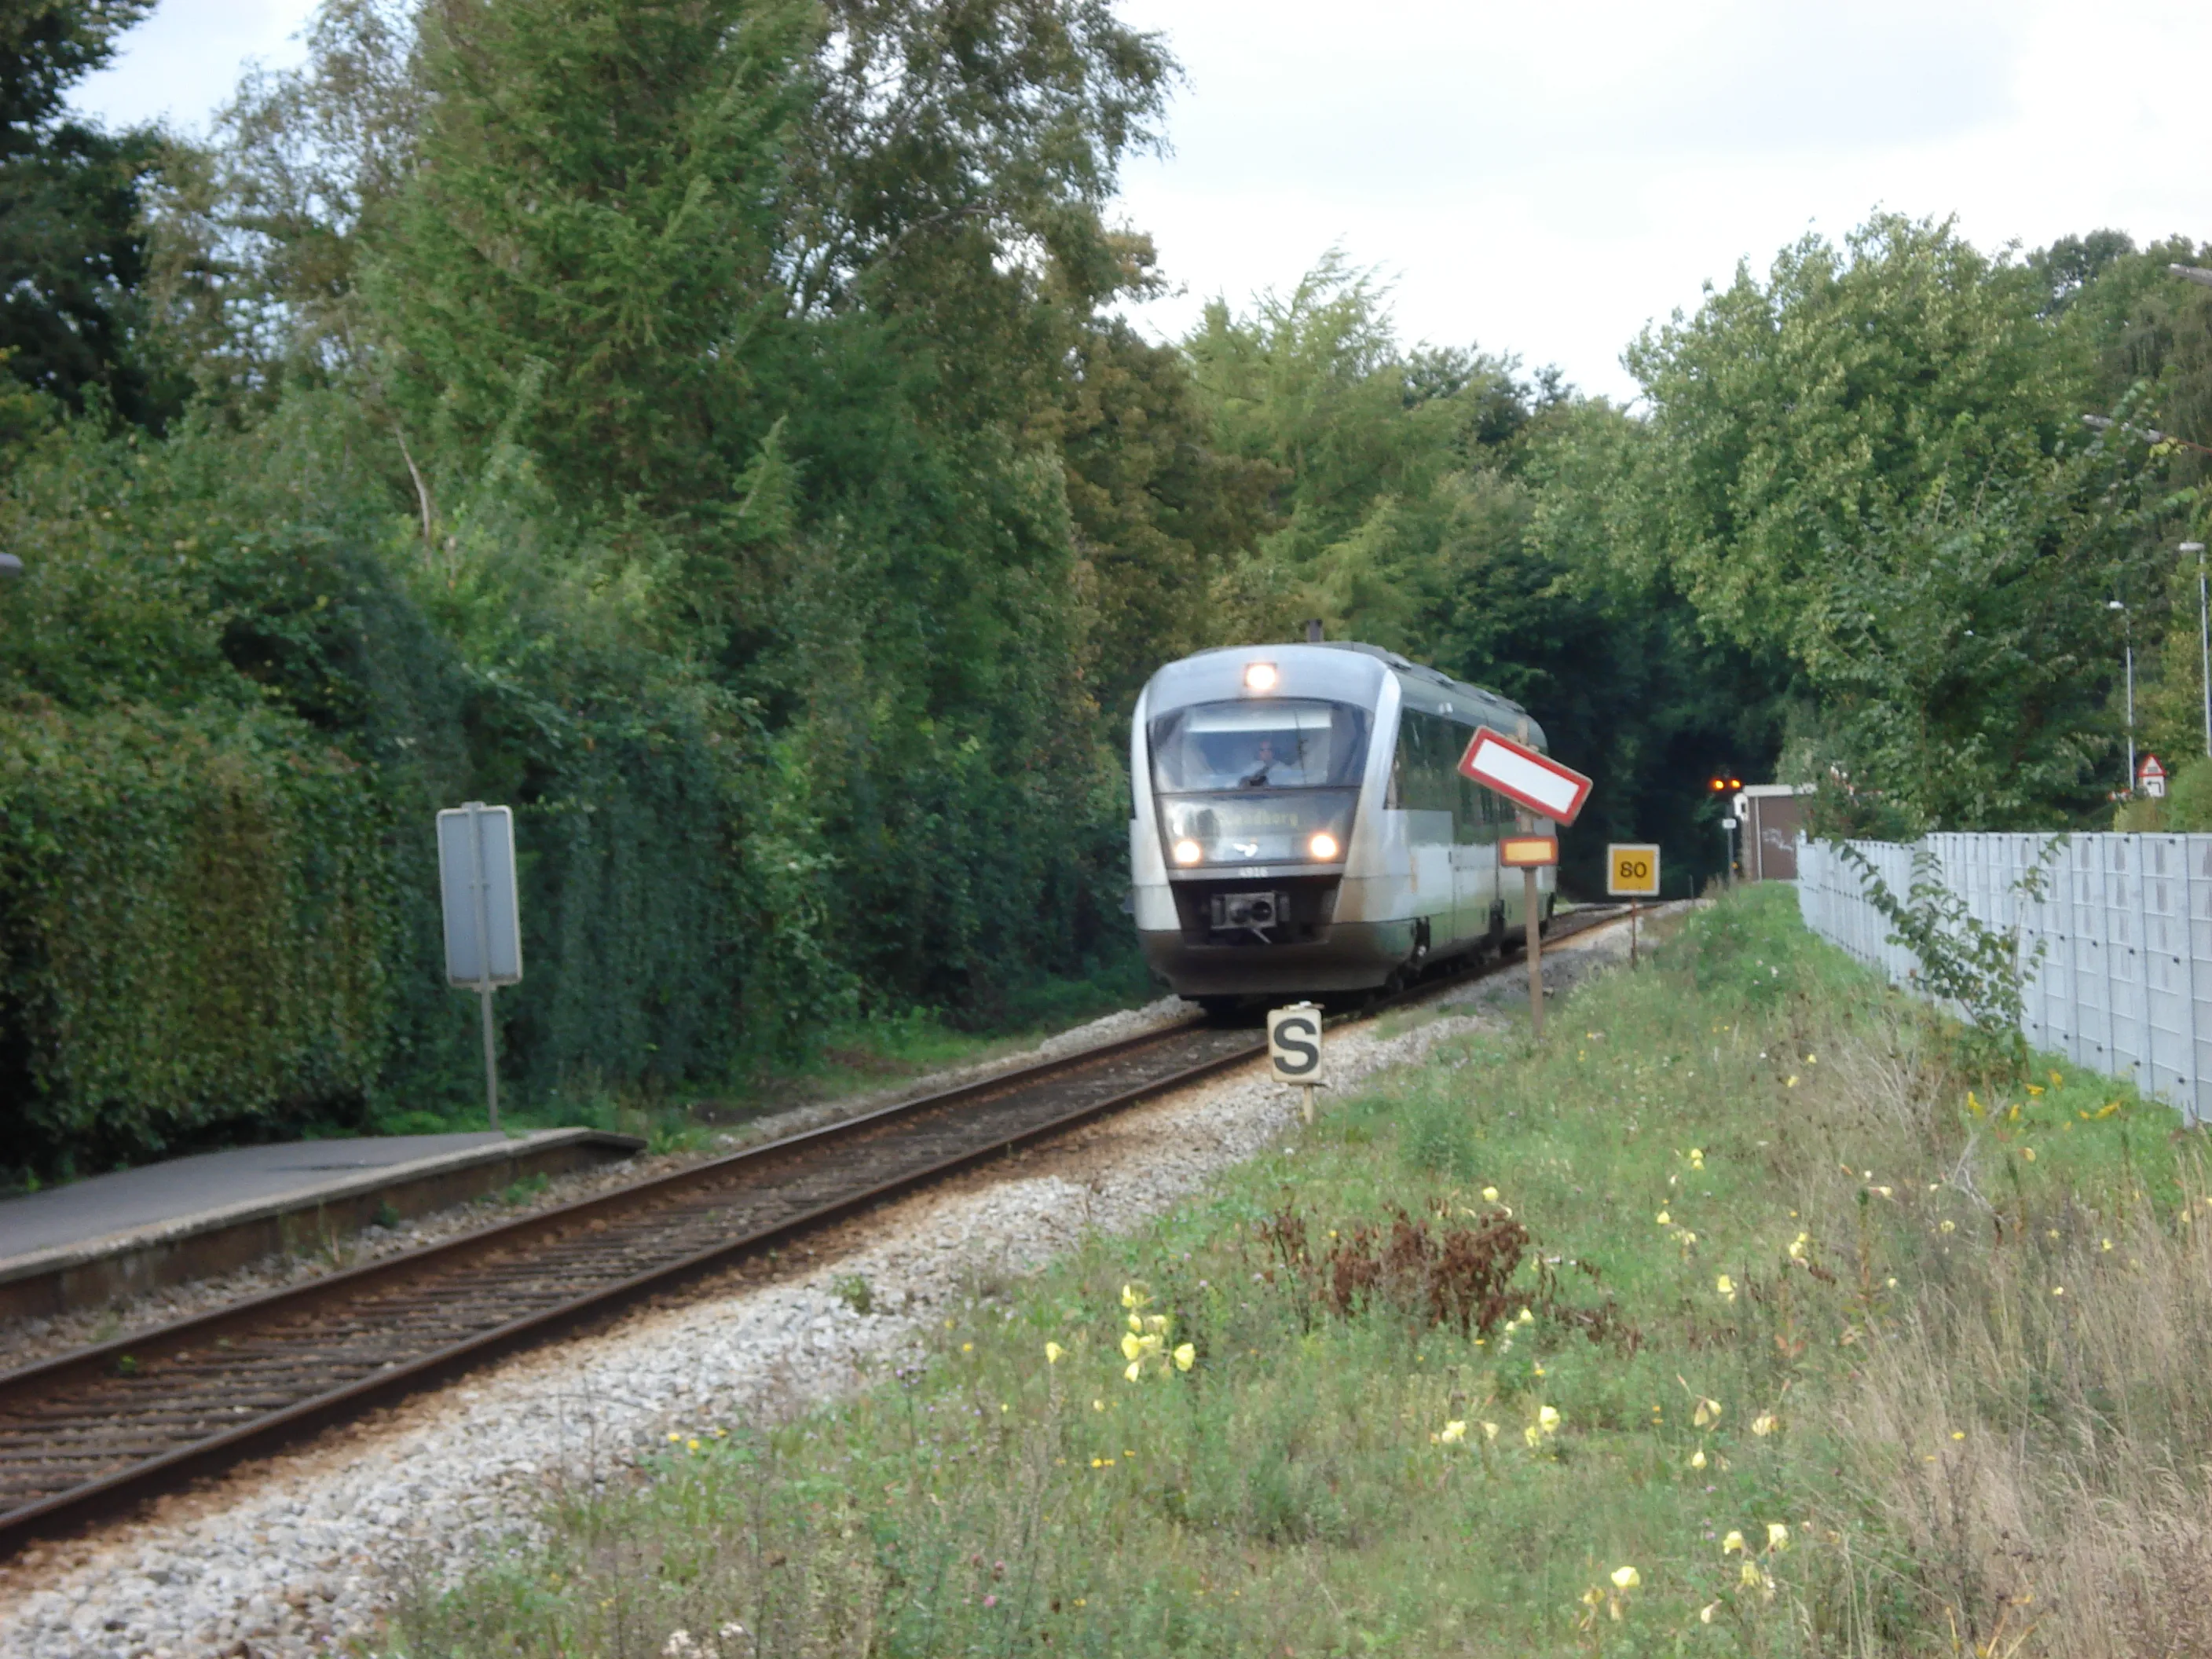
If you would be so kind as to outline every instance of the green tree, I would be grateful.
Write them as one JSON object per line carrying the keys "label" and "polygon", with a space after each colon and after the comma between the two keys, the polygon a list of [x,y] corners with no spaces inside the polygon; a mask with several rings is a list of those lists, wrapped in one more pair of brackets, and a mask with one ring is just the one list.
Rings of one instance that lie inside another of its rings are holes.
{"label": "green tree", "polygon": [[1634,472],[1638,543],[1680,584],[1711,636],[1760,654],[1800,708],[1793,769],[1881,793],[1913,824],[1974,829],[2078,821],[2101,804],[2098,766],[2114,738],[2108,700],[2119,647],[2112,599],[2136,607],[2138,639],[2154,637],[2163,582],[2154,562],[2153,525],[2167,510],[2139,443],[2101,439],[2081,419],[2095,393],[2097,295],[2123,253],[2108,236],[2026,261],[1986,257],[1943,224],[1879,216],[1837,247],[1812,236],[1783,251],[1763,284],[1744,268],[1692,316],[1645,333],[1627,356],[1654,407]]}
{"label": "green tree", "polygon": [[162,161],[165,143],[150,129],[112,135],[66,116],[64,100],[69,86],[111,58],[118,36],[150,10],[151,0],[22,0],[0,14],[0,361],[18,381],[75,410],[94,390],[127,419],[156,424],[174,410],[179,392],[146,357],[137,289],[148,266],[141,202],[149,178]]}

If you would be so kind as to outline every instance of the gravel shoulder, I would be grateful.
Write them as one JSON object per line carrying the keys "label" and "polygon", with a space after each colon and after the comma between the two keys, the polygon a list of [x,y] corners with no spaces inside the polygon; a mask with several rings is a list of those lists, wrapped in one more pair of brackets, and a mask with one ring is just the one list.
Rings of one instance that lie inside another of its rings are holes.
{"label": "gravel shoulder", "polygon": [[[285,1656],[373,1648],[395,1586],[527,1537],[534,1514],[559,1492],[623,1479],[668,1435],[792,1414],[868,1382],[912,1356],[925,1322],[972,1309],[978,1296],[1041,1266],[1094,1230],[1130,1231],[1199,1190],[1218,1171],[1261,1151],[1296,1124],[1297,1102],[1256,1063],[1073,1132],[1049,1145],[828,1231],[775,1263],[754,1263],[580,1338],[514,1358],[283,1455],[258,1462],[79,1540],[29,1549],[0,1569],[0,1655],[8,1659],[175,1659],[209,1655]],[[1510,970],[1331,1036],[1330,1070],[1340,1090],[1389,1066],[1419,1062],[1440,1040],[1527,1018],[1526,975]],[[1546,950],[1547,979],[1554,996],[1626,956],[1626,929],[1612,926]],[[1176,1017],[1171,1000],[1055,1038],[1068,1048],[1112,1040]],[[833,1292],[832,1282],[855,1273],[869,1281],[875,1311],[862,1316]]]}

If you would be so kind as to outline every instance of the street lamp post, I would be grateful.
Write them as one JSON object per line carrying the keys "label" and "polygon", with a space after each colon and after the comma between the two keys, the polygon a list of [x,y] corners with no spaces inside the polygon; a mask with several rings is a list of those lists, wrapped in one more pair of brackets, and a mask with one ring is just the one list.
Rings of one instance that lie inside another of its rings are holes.
{"label": "street lamp post", "polygon": [[2179,544],[2179,550],[2185,554],[2195,553],[2198,564],[2200,601],[2200,679],[2204,722],[2206,756],[2212,759],[2212,604],[2208,604],[2207,575],[2204,543],[2191,541]]}
{"label": "street lamp post", "polygon": [[2122,613],[2124,630],[2125,708],[2128,757],[2127,775],[2124,793],[2131,795],[2136,786],[2136,757],[2133,687],[2131,620],[2123,602],[2116,599],[2108,603],[2108,610]]}

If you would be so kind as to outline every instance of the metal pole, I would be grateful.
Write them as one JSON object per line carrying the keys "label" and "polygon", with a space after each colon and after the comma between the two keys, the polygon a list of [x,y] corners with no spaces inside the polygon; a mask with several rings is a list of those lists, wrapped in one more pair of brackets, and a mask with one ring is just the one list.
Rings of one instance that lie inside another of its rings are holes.
{"label": "metal pole", "polygon": [[1524,919],[1525,943],[1532,1010],[1533,1036],[1540,1042],[1543,1035],[1544,1002],[1536,868],[1524,866]]}
{"label": "metal pole", "polygon": [[488,887],[482,839],[483,802],[466,802],[472,861],[472,888],[479,953],[478,985],[489,1128],[499,1130],[495,1039],[492,1003],[495,988],[490,982]]}
{"label": "metal pole", "polygon": [[2212,758],[2212,606],[2208,605],[2205,544],[2200,542],[2186,542],[2180,544],[2180,551],[2197,554],[2199,569],[2200,619],[2200,684],[2203,702],[2207,757]]}
{"label": "metal pole", "polygon": [[1638,938],[1637,928],[1639,906],[1632,900],[1630,908],[1631,937],[1631,963],[1632,970],[1638,966]]}
{"label": "metal pole", "polygon": [[2126,714],[2129,763],[2126,789],[2130,795],[2136,786],[2136,749],[2135,733],[2135,709],[2133,689],[2131,628],[2124,649],[2126,690]]}

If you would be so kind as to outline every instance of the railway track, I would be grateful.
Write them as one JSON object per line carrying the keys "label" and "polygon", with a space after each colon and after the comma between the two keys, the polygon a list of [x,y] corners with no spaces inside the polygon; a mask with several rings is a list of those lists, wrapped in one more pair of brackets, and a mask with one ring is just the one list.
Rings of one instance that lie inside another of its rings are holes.
{"label": "railway track", "polygon": [[[0,1375],[0,1554],[137,1501],[717,1270],[804,1232],[963,1169],[1249,1060],[1265,1050],[1260,1032],[1187,1024],[920,1097],[661,1177]],[[1553,936],[1562,939],[1616,918],[1618,911],[1589,911],[1560,918]]]}

